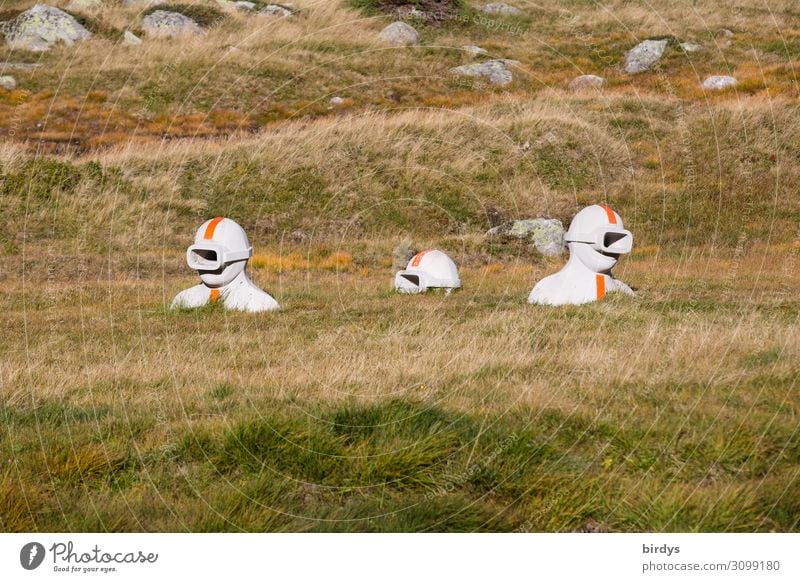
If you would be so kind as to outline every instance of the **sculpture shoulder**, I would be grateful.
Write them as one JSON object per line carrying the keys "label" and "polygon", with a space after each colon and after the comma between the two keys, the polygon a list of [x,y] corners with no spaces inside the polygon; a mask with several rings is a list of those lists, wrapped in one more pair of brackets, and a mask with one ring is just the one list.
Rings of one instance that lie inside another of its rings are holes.
{"label": "sculpture shoulder", "polygon": [[528,299],[529,303],[552,306],[577,305],[597,301],[597,288],[594,274],[572,272],[562,269],[562,270],[541,280],[533,289]]}
{"label": "sculpture shoulder", "polygon": [[193,308],[202,306],[208,303],[209,296],[209,292],[208,288],[201,284],[181,291],[173,300],[170,307],[174,309],[185,308]]}
{"label": "sculpture shoulder", "polygon": [[225,298],[225,304],[227,308],[250,312],[259,312],[280,310],[280,306],[276,300],[270,295],[252,284],[247,284],[237,288]]}
{"label": "sculpture shoulder", "polygon": [[527,302],[533,304],[552,305],[559,305],[557,290],[561,287],[561,271],[552,275],[545,277],[536,284],[530,294]]}

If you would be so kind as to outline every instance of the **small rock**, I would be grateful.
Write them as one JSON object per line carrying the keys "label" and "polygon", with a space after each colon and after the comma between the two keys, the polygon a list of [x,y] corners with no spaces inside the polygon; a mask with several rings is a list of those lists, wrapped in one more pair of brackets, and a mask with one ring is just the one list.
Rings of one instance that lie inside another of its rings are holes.
{"label": "small rock", "polygon": [[136,46],[142,44],[142,40],[137,36],[131,32],[126,30],[123,35],[122,44],[128,46]]}
{"label": "small rock", "polygon": [[333,96],[329,101],[330,104],[334,106],[338,106],[343,104],[344,103],[344,99],[338,96]]}
{"label": "small rock", "polygon": [[488,54],[487,50],[475,45],[467,45],[460,47],[462,51],[473,56],[483,55]]}
{"label": "small rock", "polygon": [[234,8],[240,11],[245,12],[250,12],[254,11],[258,6],[253,2],[242,0],[233,3]]}
{"label": "small rock", "polygon": [[4,63],[0,63],[0,69],[23,70],[32,70],[41,67],[41,64],[37,63],[16,63],[6,62]]}
{"label": "small rock", "polygon": [[737,80],[731,76],[716,75],[708,77],[704,80],[701,86],[705,89],[716,90],[720,90],[735,86],[737,84]]}
{"label": "small rock", "polygon": [[643,72],[651,68],[662,56],[668,44],[668,40],[645,40],[632,49],[625,53],[625,64],[624,69],[627,74],[635,74]]}
{"label": "small rock", "polygon": [[84,11],[99,8],[102,4],[101,0],[71,0],[67,5],[67,10]]}
{"label": "small rock", "polygon": [[547,257],[555,257],[561,255],[565,249],[564,237],[566,232],[561,221],[557,219],[536,218],[532,219],[517,220],[512,223],[493,228],[488,231],[487,235],[498,235],[527,240],[535,247],[538,252]]}
{"label": "small rock", "polygon": [[693,42],[684,42],[679,45],[682,50],[687,53],[692,53],[701,51],[705,48],[701,45]]}
{"label": "small rock", "polygon": [[572,80],[569,84],[569,88],[573,91],[579,91],[591,89],[600,89],[605,83],[605,79],[599,76],[590,74],[581,75]]}
{"label": "small rock", "polygon": [[304,242],[309,240],[310,236],[306,232],[301,229],[298,229],[291,232],[289,236],[290,239],[295,242]]}
{"label": "small rock", "polygon": [[0,87],[8,91],[13,90],[17,85],[16,81],[14,77],[9,75],[0,76]]}
{"label": "small rock", "polygon": [[292,16],[293,12],[290,7],[282,5],[276,4],[268,4],[258,12],[263,15],[280,17],[284,18]]}
{"label": "small rock", "polygon": [[170,38],[185,35],[198,35],[204,33],[203,29],[192,19],[184,15],[179,13],[161,10],[157,10],[145,16],[142,22],[142,30],[149,36],[156,38]]}
{"label": "small rock", "polygon": [[723,40],[718,41],[718,44],[723,47],[729,47],[732,45],[734,37],[735,36],[733,32],[727,29],[723,29],[719,31],[718,36]]}
{"label": "small rock", "polygon": [[382,40],[391,44],[399,46],[414,45],[419,44],[419,34],[413,27],[404,22],[396,21],[387,26],[379,35]]}
{"label": "small rock", "polygon": [[459,75],[474,77],[484,77],[491,85],[504,86],[512,82],[513,78],[512,72],[507,67],[507,65],[517,63],[517,61],[506,60],[502,59],[497,59],[479,63],[464,65],[450,69],[450,72]]}
{"label": "small rock", "polygon": [[488,14],[513,15],[518,15],[522,13],[520,9],[513,6],[502,3],[489,3],[478,9],[481,11]]}
{"label": "small rock", "polygon": [[7,44],[10,48],[41,52],[48,50],[57,42],[62,42],[68,46],[73,45],[75,41],[89,38],[93,35],[73,17],[60,9],[46,5],[39,4],[19,14],[14,20],[3,23],[1,31],[4,35]]}

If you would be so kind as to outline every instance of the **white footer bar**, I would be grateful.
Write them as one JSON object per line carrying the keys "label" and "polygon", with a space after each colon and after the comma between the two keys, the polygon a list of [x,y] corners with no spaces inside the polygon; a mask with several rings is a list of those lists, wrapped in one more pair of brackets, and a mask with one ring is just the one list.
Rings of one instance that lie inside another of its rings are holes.
{"label": "white footer bar", "polygon": [[448,580],[468,581],[599,580],[706,580],[769,581],[800,580],[800,534],[0,534],[0,580],[96,579],[121,581],[151,579],[218,579],[235,576],[255,576],[259,579],[364,582]]}

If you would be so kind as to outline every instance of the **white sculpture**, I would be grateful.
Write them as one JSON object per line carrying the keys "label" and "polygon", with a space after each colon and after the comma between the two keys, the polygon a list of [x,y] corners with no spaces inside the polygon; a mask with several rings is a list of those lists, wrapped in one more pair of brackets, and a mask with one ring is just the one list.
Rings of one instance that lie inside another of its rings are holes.
{"label": "white sculpture", "polygon": [[570,258],[562,270],[539,281],[533,289],[528,298],[529,303],[548,305],[582,304],[602,299],[607,293],[620,291],[630,295],[634,294],[630,287],[613,277],[611,270],[617,262],[620,255],[629,253],[632,249],[633,239],[632,233],[624,228],[620,216],[605,204],[588,206],[581,210],[574,218],[565,237],[570,253]]}
{"label": "white sculpture", "polygon": [[221,301],[227,309],[251,312],[271,311],[281,308],[275,299],[254,285],[247,275],[245,269],[247,262],[253,253],[245,232],[234,220],[218,217],[207,221],[199,228],[196,234],[194,244],[188,248],[186,256],[189,267],[197,271],[201,279],[201,283],[183,291],[176,296],[171,304],[171,308],[194,308]]}
{"label": "white sculpture", "polygon": [[419,253],[410,260],[406,269],[395,273],[395,289],[402,293],[422,293],[432,288],[444,288],[448,294],[454,289],[460,288],[461,284],[456,265],[448,255],[438,250],[427,250]]}

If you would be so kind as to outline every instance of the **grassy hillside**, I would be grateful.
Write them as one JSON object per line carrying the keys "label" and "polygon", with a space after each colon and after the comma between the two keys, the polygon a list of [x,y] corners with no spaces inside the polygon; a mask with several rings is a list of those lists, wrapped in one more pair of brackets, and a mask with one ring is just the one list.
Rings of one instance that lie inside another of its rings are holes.
{"label": "grassy hillside", "polygon": [[[0,347],[0,530],[139,531],[797,531],[800,526],[799,345],[800,231],[798,89],[794,68],[800,55],[800,15],[792,2],[697,1],[655,8],[648,2],[511,2],[524,10],[518,17],[485,16],[474,2],[408,2],[421,8],[454,6],[432,21],[409,20],[421,33],[421,47],[391,48],[377,40],[397,2],[302,0],[294,17],[275,19],[236,12],[210,2],[190,2],[210,26],[202,38],[120,45],[123,29],[139,32],[143,10],[110,2],[79,16],[96,34],[88,41],[38,54],[3,48],[18,88],[0,91],[0,209],[0,303],[9,332]],[[582,308],[542,309],[524,303],[533,283],[561,266],[525,245],[486,237],[485,230],[510,219],[544,216],[568,221],[581,206],[607,200],[635,234],[635,249],[614,272],[637,290],[637,298],[614,297]],[[172,312],[165,308],[176,293],[195,282],[183,255],[199,223],[218,214],[242,223],[256,249],[250,276],[279,300],[284,311],[257,317],[217,309]],[[464,289],[450,296],[400,297],[390,291],[392,248],[402,243],[446,249],[459,263]],[[448,68],[493,57],[516,59],[513,83],[502,89],[448,74]],[[622,54],[643,38],[668,38],[672,44],[656,70],[632,77],[621,72]],[[604,91],[573,93],[567,83],[581,72],[605,76]],[[698,85],[709,74],[734,74],[740,81],[734,90],[706,93]],[[4,2],[0,21],[30,6],[30,2]],[[483,46],[491,55],[473,58],[458,49],[467,43]],[[685,40],[704,44],[704,52],[687,54],[675,48]]]}

